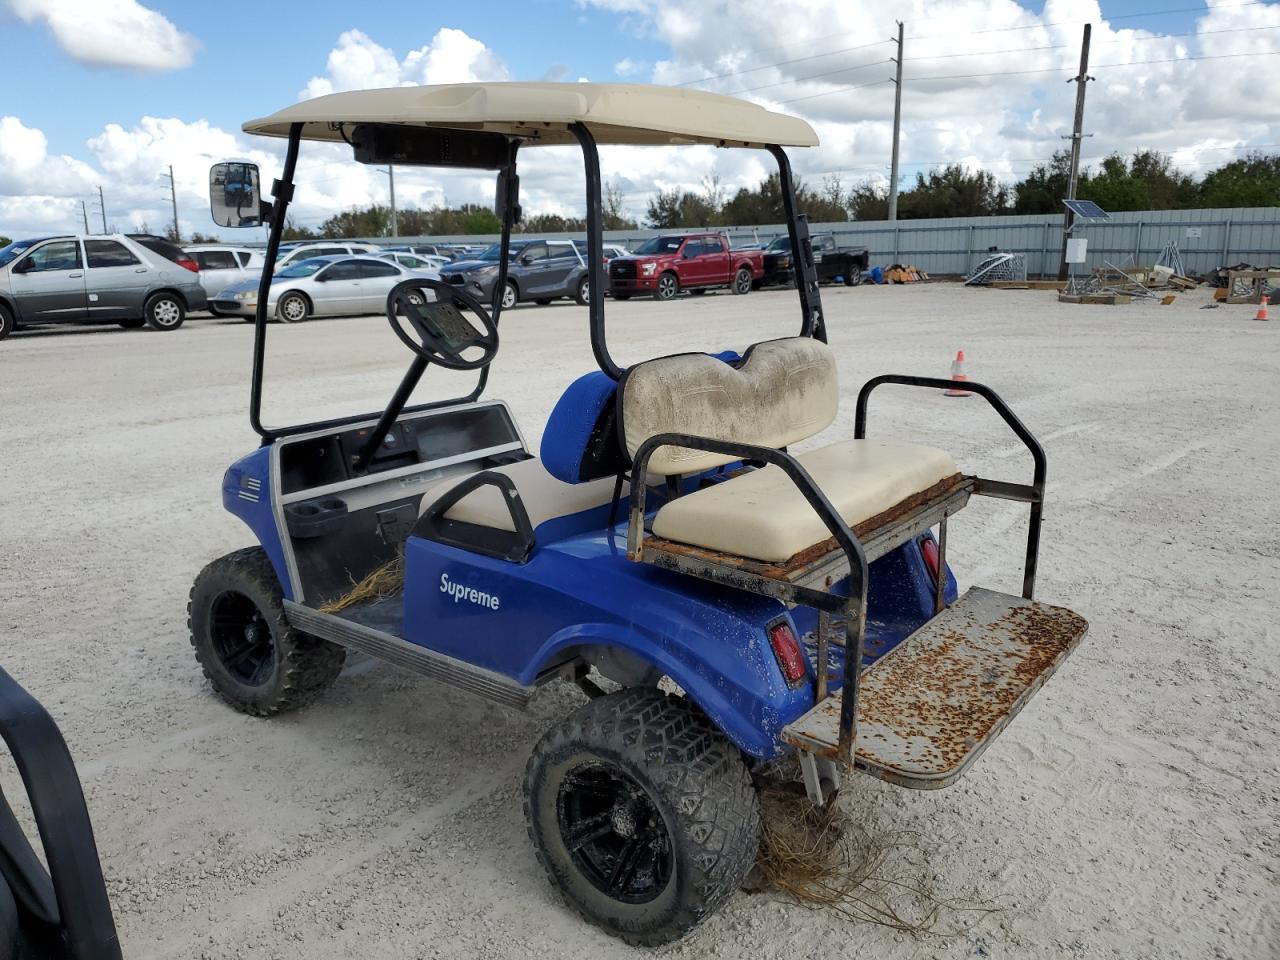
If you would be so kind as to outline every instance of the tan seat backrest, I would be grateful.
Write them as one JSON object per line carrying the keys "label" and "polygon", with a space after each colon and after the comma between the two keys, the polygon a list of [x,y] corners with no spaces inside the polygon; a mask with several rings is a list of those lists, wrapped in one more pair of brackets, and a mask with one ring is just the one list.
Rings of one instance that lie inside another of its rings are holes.
{"label": "tan seat backrest", "polygon": [[[835,420],[838,403],[838,383],[834,358],[827,344],[806,336],[756,344],[737,367],[705,354],[684,354],[647,361],[628,370],[619,388],[620,424],[624,446],[632,459],[645,440],[662,433],[678,433],[777,448],[789,445],[821,432]],[[680,475],[704,471],[739,458],[668,446],[655,451],[647,468],[652,475]]]}

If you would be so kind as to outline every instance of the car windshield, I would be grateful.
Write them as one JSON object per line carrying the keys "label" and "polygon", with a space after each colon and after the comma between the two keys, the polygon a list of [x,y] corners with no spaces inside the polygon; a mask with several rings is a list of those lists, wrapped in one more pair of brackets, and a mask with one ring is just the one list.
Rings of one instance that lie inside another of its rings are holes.
{"label": "car windshield", "polygon": [[0,249],[0,266],[3,266],[11,262],[36,243],[40,241],[36,240],[23,240],[21,241],[15,241]]}
{"label": "car windshield", "polygon": [[675,253],[679,248],[685,237],[679,236],[652,237],[642,243],[632,252],[641,255],[667,253]]}
{"label": "car windshield", "polygon": [[[496,262],[500,259],[501,247],[499,243],[494,243],[477,254],[473,255],[464,254],[464,258],[482,261]],[[530,241],[518,242],[513,241],[510,245],[510,256],[514,258],[524,246],[527,246]]]}
{"label": "car windshield", "polygon": [[776,238],[765,247],[765,252],[789,252],[791,248],[790,237],[785,236]]}
{"label": "car windshield", "polygon": [[276,274],[276,278],[299,278],[313,275],[328,264],[328,260],[317,258],[301,260],[290,265]]}

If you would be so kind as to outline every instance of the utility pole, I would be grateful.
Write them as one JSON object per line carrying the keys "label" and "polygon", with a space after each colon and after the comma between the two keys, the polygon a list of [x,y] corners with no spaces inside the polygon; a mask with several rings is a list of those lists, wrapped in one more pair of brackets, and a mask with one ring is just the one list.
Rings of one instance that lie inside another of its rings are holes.
{"label": "utility pole", "polygon": [[170,182],[170,197],[172,205],[173,215],[173,219],[174,243],[181,243],[181,238],[179,226],[177,205],[176,200],[176,183],[174,177],[172,165],[169,165],[167,174],[161,173],[162,177],[167,176]]}
{"label": "utility pole", "polygon": [[398,237],[398,226],[394,179],[394,166],[388,165],[390,208],[390,224],[392,237]]}
{"label": "utility pole", "polygon": [[[1078,76],[1069,81],[1077,84],[1073,132],[1071,136],[1071,152],[1067,200],[1076,199],[1083,134],[1082,133],[1087,82],[1094,79],[1087,74],[1091,34],[1091,24],[1085,24],[1083,31],[1080,64]],[[1067,241],[1074,224],[1074,215],[1068,208],[1064,213],[1062,250],[1058,275],[1058,280],[1066,280],[1068,275],[1068,266],[1066,260]]]}
{"label": "utility pole", "polygon": [[890,183],[888,205],[888,221],[896,221],[897,216],[899,165],[899,143],[900,135],[904,37],[904,25],[902,21],[897,21],[898,27],[896,42],[897,46],[894,114]]}
{"label": "utility pole", "polygon": [[103,196],[103,191],[101,185],[98,188],[98,203],[100,210],[102,221],[102,233],[104,234],[108,233],[107,224],[107,220],[105,214],[105,202]]}
{"label": "utility pole", "polygon": [[84,232],[87,236],[90,233],[87,215],[87,203],[82,199],[81,201],[83,222],[84,226]]}

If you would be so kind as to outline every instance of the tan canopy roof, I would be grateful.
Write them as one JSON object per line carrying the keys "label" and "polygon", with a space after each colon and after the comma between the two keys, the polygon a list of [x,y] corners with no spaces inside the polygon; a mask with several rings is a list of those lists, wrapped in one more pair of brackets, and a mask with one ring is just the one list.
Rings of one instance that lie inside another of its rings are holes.
{"label": "tan canopy roof", "polygon": [[634,84],[555,83],[470,83],[450,85],[397,87],[336,93],[308,100],[244,125],[245,132],[285,138],[292,123],[303,122],[303,139],[342,141],[337,124],[390,123],[488,131],[526,138],[526,145],[576,143],[567,126],[578,121],[587,125],[599,144],[661,145],[702,143],[723,146],[817,146],[818,138],[809,123],[736,98],[684,88]]}

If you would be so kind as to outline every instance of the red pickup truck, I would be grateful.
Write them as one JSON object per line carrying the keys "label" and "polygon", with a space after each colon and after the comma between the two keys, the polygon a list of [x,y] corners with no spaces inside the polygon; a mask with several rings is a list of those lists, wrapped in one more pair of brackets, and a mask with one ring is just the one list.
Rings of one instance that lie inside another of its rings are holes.
{"label": "red pickup truck", "polygon": [[727,287],[735,294],[748,294],[764,275],[763,256],[760,250],[731,251],[727,239],[713,232],[659,236],[644,241],[628,256],[611,259],[608,268],[610,291],[614,299],[625,300],[637,295],[648,294],[659,300],[673,300],[683,288],[698,293],[714,287]]}

